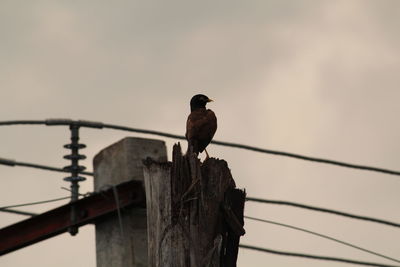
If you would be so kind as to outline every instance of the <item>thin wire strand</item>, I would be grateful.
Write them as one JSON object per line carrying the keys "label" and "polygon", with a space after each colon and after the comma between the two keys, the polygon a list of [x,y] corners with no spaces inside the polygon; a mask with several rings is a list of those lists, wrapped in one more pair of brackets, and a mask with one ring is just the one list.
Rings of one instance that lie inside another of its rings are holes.
{"label": "thin wire strand", "polygon": [[118,191],[115,185],[112,185],[114,199],[116,204],[117,211],[119,224],[121,239],[125,238],[123,225],[122,218],[120,205]]}
{"label": "thin wire strand", "polygon": [[378,263],[368,262],[349,259],[334,257],[327,256],[323,256],[307,254],[290,252],[274,250],[260,247],[243,244],[240,244],[239,247],[246,249],[254,250],[262,252],[274,254],[278,255],[289,256],[305,258],[312,259],[339,262],[359,265],[369,266],[384,267],[400,267],[399,265],[390,265]]}
{"label": "thin wire strand", "polygon": [[[292,153],[261,148],[252,146],[222,141],[212,140],[210,143],[223,146],[232,147],[258,152],[288,157],[295,158],[303,160],[316,162],[357,169],[384,173],[394,175],[400,176],[400,172],[392,170],[381,168],[362,165],[356,164],[347,163],[338,161],[308,156]],[[103,124],[103,128],[107,128],[121,130],[161,136],[171,138],[185,140],[186,137],[179,135],[172,134],[156,131],[140,129],[110,124]]]}
{"label": "thin wire strand", "polygon": [[11,121],[4,121],[0,122],[1,127],[2,126],[15,125],[39,125],[46,124],[45,120],[13,120]]}
{"label": "thin wire strand", "polygon": [[37,214],[35,213],[23,211],[12,209],[0,209],[0,212],[14,213],[15,214],[27,216],[36,216]]}
{"label": "thin wire strand", "polygon": [[399,263],[400,263],[400,260],[384,255],[380,253],[369,250],[358,246],[338,239],[322,234],[302,228],[286,224],[268,220],[253,217],[249,216],[245,216],[243,217],[252,220],[267,223],[276,225],[296,230],[311,234],[317,236],[333,241],[352,248],[357,249],[364,252],[380,257]]}
{"label": "thin wire strand", "polygon": [[265,149],[246,145],[238,144],[229,142],[215,141],[210,142],[219,145],[239,148],[258,152],[282,156],[299,159],[314,162],[322,163],[344,167],[356,169],[376,172],[400,176],[400,171],[396,171],[382,168],[363,165],[355,164],[320,158],[307,156],[298,154],[281,151]]}
{"label": "thin wire strand", "polygon": [[[271,204],[285,205],[312,210],[322,212],[338,215],[355,219],[363,220],[378,223],[400,228],[400,224],[398,223],[371,217],[356,215],[344,212],[323,208],[313,206],[297,203],[287,201],[283,201],[263,199],[250,197],[247,197],[246,200],[249,201]],[[26,167],[30,167],[43,169],[51,171],[66,172],[62,169],[58,168],[49,166],[41,165],[30,163],[21,163]],[[12,166],[19,164],[20,166],[21,162],[17,162],[13,160],[4,159],[0,158],[0,164]],[[93,176],[93,172],[81,172],[86,175]]]}
{"label": "thin wire strand", "polygon": [[298,203],[293,202],[285,201],[270,200],[250,197],[245,198],[247,201],[251,201],[270,204],[285,205],[300,208],[323,212],[337,215],[347,217],[354,219],[362,220],[372,222],[383,224],[395,227],[400,228],[400,224],[398,223],[393,222],[385,220],[375,218],[371,217],[356,215],[348,213],[335,210],[317,207]]}
{"label": "thin wire strand", "polygon": [[[64,173],[68,173],[69,171],[62,168],[53,167],[39,164],[25,162],[21,162],[10,159],[0,158],[0,163],[1,165],[5,165],[13,167],[18,166],[33,168],[41,169],[44,170],[60,172]],[[93,176],[93,173],[91,172],[82,171],[78,173],[85,175],[92,176]]]}
{"label": "thin wire strand", "polygon": [[42,204],[53,202],[59,201],[67,199],[70,199],[69,195],[68,197],[65,197],[53,199],[41,201],[35,202],[26,203],[22,204],[11,205],[0,207],[0,211],[1,210],[12,208],[26,206],[28,206]]}
{"label": "thin wire strand", "polygon": [[[400,224],[398,223],[371,217],[357,215],[339,211],[330,209],[317,207],[303,204],[286,201],[270,200],[251,197],[247,197],[246,200],[249,201],[271,204],[285,205],[300,208],[323,212],[356,219],[368,221],[382,224],[400,228]],[[24,163],[24,166],[43,169],[51,171],[66,172],[59,168],[48,166],[29,163]],[[13,166],[16,161],[12,160],[4,159],[0,158],[0,164],[8,165]],[[83,174],[93,176],[93,172],[83,172]]]}
{"label": "thin wire strand", "polygon": [[[46,120],[31,120],[9,121],[0,122],[0,126],[13,125],[41,124],[49,126],[62,125],[69,125],[74,124],[83,127],[97,128],[100,129],[105,128],[147,134],[161,136],[169,138],[185,140],[184,136],[157,131],[141,129],[117,125],[111,124],[106,124],[99,122],[95,122],[79,120],[61,119],[48,119]],[[400,176],[400,171],[397,171],[388,169],[369,166],[349,163],[339,161],[313,157],[281,151],[267,149],[246,145],[215,140],[210,142],[217,145],[244,149],[257,152],[289,157],[309,161],[328,164],[355,169],[364,170]]]}
{"label": "thin wire strand", "polygon": [[[21,166],[35,168],[47,170],[52,171],[62,172],[65,173],[70,172],[67,170],[62,169],[64,168],[49,167],[44,165],[28,163],[26,162],[16,162],[15,166]],[[78,173],[85,175],[92,176],[93,176],[93,173],[91,172],[82,171]]]}

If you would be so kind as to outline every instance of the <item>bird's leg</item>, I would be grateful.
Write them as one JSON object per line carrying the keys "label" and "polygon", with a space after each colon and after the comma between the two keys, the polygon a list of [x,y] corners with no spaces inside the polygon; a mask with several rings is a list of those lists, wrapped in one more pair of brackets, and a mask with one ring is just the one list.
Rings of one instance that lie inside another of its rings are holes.
{"label": "bird's leg", "polygon": [[206,149],[204,149],[204,150],[206,154],[206,156],[205,160],[208,160],[209,159],[209,155]]}

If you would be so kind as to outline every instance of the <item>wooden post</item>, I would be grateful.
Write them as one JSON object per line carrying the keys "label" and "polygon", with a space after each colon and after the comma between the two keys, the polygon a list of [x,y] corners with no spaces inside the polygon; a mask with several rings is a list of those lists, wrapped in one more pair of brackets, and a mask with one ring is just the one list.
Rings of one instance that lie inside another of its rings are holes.
{"label": "wooden post", "polygon": [[243,212],[245,197],[245,192],[235,188],[235,184],[226,162],[222,160],[211,158],[201,163],[194,154],[183,156],[179,144],[173,147],[173,161],[160,163],[150,159],[145,162],[145,181],[148,221],[149,255],[149,266],[154,267],[232,267],[236,266],[236,261],[239,241],[239,237],[245,233],[243,227]]}
{"label": "wooden post", "polygon": [[[141,209],[134,208],[121,210],[120,216],[113,216],[96,223],[96,251],[97,267],[141,267],[148,266],[147,249],[147,224],[146,209]],[[143,160],[150,157],[162,162],[167,160],[166,148],[163,141],[149,139],[135,138],[125,138],[120,141],[106,148],[96,155],[94,159],[94,186],[96,192],[111,188],[116,185],[129,180],[143,181]],[[114,194],[119,194],[115,190]]]}

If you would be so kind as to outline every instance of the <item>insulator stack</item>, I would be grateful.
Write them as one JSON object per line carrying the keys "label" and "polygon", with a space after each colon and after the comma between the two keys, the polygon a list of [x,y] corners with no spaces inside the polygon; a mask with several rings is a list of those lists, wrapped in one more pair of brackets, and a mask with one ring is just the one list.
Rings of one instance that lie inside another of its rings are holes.
{"label": "insulator stack", "polygon": [[[87,157],[85,155],[79,154],[79,150],[84,148],[87,146],[79,143],[79,125],[72,124],[70,125],[71,137],[71,143],[64,145],[64,148],[71,149],[71,154],[63,156],[64,158],[71,161],[70,165],[64,167],[64,170],[70,172],[70,175],[63,180],[71,182],[71,202],[78,200],[79,194],[79,182],[86,180],[86,178],[78,175],[87,168],[86,167],[79,165],[79,160],[83,160]],[[76,211],[75,207],[72,205],[71,214],[71,224],[75,224],[77,220]],[[78,227],[70,227],[69,231],[71,235],[75,235],[78,231]]]}

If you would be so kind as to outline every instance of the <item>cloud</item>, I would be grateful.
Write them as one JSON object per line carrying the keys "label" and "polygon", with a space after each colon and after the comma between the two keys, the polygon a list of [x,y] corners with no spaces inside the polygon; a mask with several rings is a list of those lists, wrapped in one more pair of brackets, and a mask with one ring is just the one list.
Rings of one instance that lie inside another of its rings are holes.
{"label": "cloud", "polygon": [[[399,130],[396,116],[399,112],[398,100],[399,38],[398,1],[316,1],[204,1],[200,2],[168,1],[120,1],[111,4],[105,1],[38,1],[26,3],[4,2],[0,4],[0,33],[4,37],[0,51],[0,81],[3,119],[63,117],[87,119],[183,134],[190,96],[202,91],[217,101],[208,106],[217,113],[219,124],[216,139],[236,142],[324,157],[385,166],[396,166]],[[227,160],[239,185],[247,188],[250,195],[301,201],[373,214],[394,214],[397,193],[395,179],[383,182],[380,177],[370,174],[214,146],[210,146],[209,153]],[[67,128],[16,128],[1,130],[3,156],[60,166],[64,165],[62,144],[67,143],[69,136]],[[66,186],[59,175],[12,171],[5,172],[7,177],[18,176],[18,180],[8,178],[2,189],[19,188],[26,174],[30,179],[22,193],[3,192],[9,203],[18,203],[22,194],[29,200],[35,200],[40,195],[58,194],[60,185]],[[333,229],[339,234],[351,235],[350,223],[330,225],[330,221],[320,224],[317,216],[274,209],[249,205],[247,212],[311,224],[317,229]],[[82,153],[92,156],[100,149],[129,134],[112,131],[82,130],[82,142],[90,146]],[[274,230],[261,243],[299,248],[320,249],[320,245],[306,239],[294,245],[290,233]],[[253,257],[250,253],[242,252],[241,265],[259,266],[265,256]],[[248,233],[259,233],[262,227],[249,224]],[[277,266],[287,263],[276,264],[279,260],[271,259],[271,264]],[[26,259],[31,263],[37,260],[33,256]],[[396,247],[385,241],[385,248]],[[87,181],[82,190],[91,189]],[[356,225],[361,235],[364,228]],[[384,206],[386,196],[390,203]],[[169,147],[174,140],[168,140]]]}

